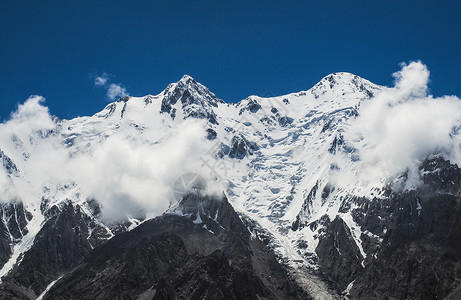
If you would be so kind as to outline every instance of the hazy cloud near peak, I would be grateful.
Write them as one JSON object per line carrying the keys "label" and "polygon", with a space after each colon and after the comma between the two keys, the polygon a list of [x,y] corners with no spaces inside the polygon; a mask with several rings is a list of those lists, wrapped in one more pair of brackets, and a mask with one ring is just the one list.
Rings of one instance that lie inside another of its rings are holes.
{"label": "hazy cloud near peak", "polygon": [[395,84],[393,88],[385,88],[373,98],[360,104],[358,119],[353,120],[345,133],[346,142],[358,149],[359,161],[357,165],[359,177],[357,181],[380,182],[391,179],[408,170],[410,177],[409,184],[417,184],[419,177],[417,173],[418,167],[422,160],[435,153],[440,153],[455,163],[461,163],[460,156],[460,137],[453,134],[454,129],[461,125],[461,100],[453,96],[447,96],[436,98],[427,94],[430,72],[424,64],[418,61],[402,65],[402,69],[394,74]]}
{"label": "hazy cloud near peak", "polygon": [[[62,147],[56,145],[55,139],[51,138],[50,132],[57,126],[44,103],[45,99],[40,96],[31,96],[24,103],[19,105],[16,111],[11,114],[10,120],[0,125],[0,147],[8,157],[10,157],[19,169],[20,176],[25,176],[28,180],[20,180],[14,176],[8,176],[0,164],[0,201],[10,201],[18,199],[26,203],[30,203],[36,201],[37,194],[40,193],[44,183],[50,179],[49,173],[55,176],[62,175],[60,167],[67,156],[63,151]],[[46,135],[48,137],[45,142],[43,142]]]}
{"label": "hazy cloud near peak", "polygon": [[141,211],[147,212],[148,215],[153,216],[163,213],[174,199],[172,189],[177,178],[187,172],[200,170],[201,166],[197,159],[200,155],[205,142],[205,133],[201,122],[194,120],[186,120],[181,125],[166,136],[161,144],[150,145],[139,141],[133,141],[121,135],[114,135],[95,147],[92,153],[78,155],[73,159],[69,161],[68,168],[73,177],[89,194],[100,202],[103,208],[103,216],[106,221],[112,222],[121,220],[128,215],[135,216]]}
{"label": "hazy cloud near peak", "polygon": [[173,189],[174,183],[183,173],[197,172],[207,179],[210,173],[203,170],[199,159],[204,147],[209,147],[205,134],[203,120],[189,119],[178,125],[178,127],[162,134],[162,143],[153,143],[145,138],[155,136],[161,138],[147,128],[144,135],[135,139],[130,136],[130,131],[115,132],[110,136],[92,144],[91,151],[76,151],[67,147],[59,133],[59,124],[55,123],[44,105],[44,97],[33,96],[20,105],[9,121],[0,125],[0,147],[13,161],[19,168],[19,177],[9,176],[0,163],[0,201],[5,202],[19,200],[34,207],[39,207],[44,190],[51,190],[50,194],[56,202],[67,198],[85,202],[87,196],[95,198],[102,205],[102,217],[108,223],[121,221],[130,216],[139,216],[141,211],[152,217],[164,212],[174,200]]}
{"label": "hazy cloud near peak", "polygon": [[102,218],[109,224],[124,220],[130,216],[136,217],[146,213],[149,218],[163,213],[175,199],[172,189],[177,178],[188,172],[197,172],[209,180],[209,172],[204,171],[199,159],[204,147],[209,147],[205,134],[203,120],[189,119],[180,124],[175,128],[163,134],[161,143],[154,143],[144,138],[154,136],[147,127],[144,135],[134,139],[128,131],[121,130],[97,142],[92,142],[91,151],[77,151],[67,148],[59,131],[59,125],[52,120],[47,107],[43,105],[44,97],[34,96],[20,105],[9,121],[0,125],[0,147],[13,161],[19,167],[20,177],[9,176],[0,163],[0,201],[5,202],[19,200],[34,207],[39,207],[44,190],[51,190],[50,194],[56,202],[67,198],[85,202],[87,197],[94,198],[102,205]]}
{"label": "hazy cloud near peak", "polygon": [[402,96],[417,98],[418,97],[423,97],[427,96],[428,86],[430,73],[426,66],[421,61],[416,61],[408,64],[402,63],[401,65],[402,69],[399,71],[394,73],[393,76],[395,78],[395,82],[394,93],[400,92]]}
{"label": "hazy cloud near peak", "polygon": [[28,98],[23,104],[19,104],[17,110],[11,114],[11,118],[7,124],[13,129],[17,131],[22,129],[37,130],[44,130],[53,128],[55,125],[50,116],[48,107],[44,106],[45,98],[41,96],[35,95]]}
{"label": "hazy cloud near peak", "polygon": [[43,105],[45,98],[35,95],[28,98],[23,104],[19,104],[16,111],[11,114],[10,120],[4,123],[0,124],[0,148],[2,149],[6,147],[10,144],[12,139],[16,140],[16,147],[22,146],[25,147],[36,139],[32,138],[39,133],[45,132],[54,128],[56,125],[49,113],[48,107]]}
{"label": "hazy cloud near peak", "polygon": [[111,81],[112,75],[104,72],[100,75],[97,75],[94,79],[94,83],[95,87],[101,87],[106,89],[107,91],[106,95],[108,99],[112,101],[118,98],[122,97],[129,96],[129,94],[126,89],[122,84],[118,83],[112,83]]}
{"label": "hazy cloud near peak", "polygon": [[115,100],[116,98],[128,96],[129,95],[126,90],[126,89],[121,86],[117,84],[111,83],[107,90],[107,97],[111,100]]}

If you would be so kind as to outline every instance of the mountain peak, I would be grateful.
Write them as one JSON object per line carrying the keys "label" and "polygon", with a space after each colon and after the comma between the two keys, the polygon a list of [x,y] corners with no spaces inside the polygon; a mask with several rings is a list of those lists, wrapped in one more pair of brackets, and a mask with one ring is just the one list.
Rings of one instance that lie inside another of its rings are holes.
{"label": "mountain peak", "polygon": [[208,88],[198,82],[192,77],[189,75],[185,74],[178,82],[169,84],[163,93],[166,97],[174,96],[172,100],[176,103],[176,102],[181,99],[175,96],[183,96],[184,94],[191,95],[195,97],[204,97],[211,100],[213,107],[218,102],[223,102],[222,100],[217,98],[215,94],[211,92]]}
{"label": "mountain peak", "polygon": [[192,76],[185,74],[185,76],[184,74],[180,80],[182,82],[190,82],[188,81],[196,82],[194,78]]}
{"label": "mountain peak", "polygon": [[[184,75],[178,82],[170,84],[163,92],[163,98],[160,113],[169,113],[174,120],[177,110],[181,108],[185,119],[190,116],[198,118],[208,118],[212,123],[216,123],[216,116],[211,108],[219,106],[218,103],[224,103],[224,101],[220,99],[206,87],[195,80],[195,79],[188,75]],[[179,102],[181,106],[177,106]]]}
{"label": "mountain peak", "polygon": [[336,85],[336,84],[351,83],[351,82],[356,83],[364,80],[364,79],[357,75],[351,73],[345,72],[334,72],[322,78],[320,82],[328,82],[333,84]]}
{"label": "mountain peak", "polygon": [[328,75],[322,78],[311,90],[314,95],[318,96],[327,92],[332,92],[339,93],[344,96],[347,93],[357,93],[355,92],[363,93],[367,98],[371,98],[376,91],[380,90],[379,86],[374,84],[367,80],[362,78],[359,76],[351,73],[345,72],[336,72]]}

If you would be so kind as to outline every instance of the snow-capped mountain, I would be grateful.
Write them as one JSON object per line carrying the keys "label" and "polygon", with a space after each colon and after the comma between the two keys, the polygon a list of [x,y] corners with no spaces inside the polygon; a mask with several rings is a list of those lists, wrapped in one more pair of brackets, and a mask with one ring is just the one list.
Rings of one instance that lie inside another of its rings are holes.
{"label": "snow-capped mountain", "polygon": [[[451,252],[459,246],[456,239],[461,233],[456,217],[446,211],[448,200],[454,213],[458,211],[461,173],[455,164],[451,164],[440,146],[418,154],[419,166],[404,165],[390,176],[384,172],[377,176],[363,165],[369,149],[377,149],[382,145],[365,132],[356,131],[362,115],[370,110],[370,104],[397,93],[349,73],[335,73],[327,76],[309,90],[276,97],[251,96],[235,104],[223,101],[204,86],[187,75],[158,94],[141,97],[123,97],[92,116],[65,120],[46,117],[47,113],[29,115],[33,130],[23,127],[20,108],[12,120],[2,125],[0,156],[2,163],[2,192],[0,252],[1,296],[28,299],[62,293],[79,273],[69,273],[92,251],[121,233],[131,231],[142,223],[165,212],[189,217],[196,224],[206,223],[198,212],[192,217],[187,212],[175,210],[174,181],[186,172],[198,173],[207,180],[209,194],[224,193],[254,239],[260,239],[273,249],[294,280],[312,297],[322,299],[339,297],[368,298],[370,286],[374,287],[373,297],[411,298],[416,297],[446,296],[456,288],[458,257]],[[439,284],[427,284],[428,289],[418,289],[431,271],[455,278]],[[419,259],[429,261],[435,268],[416,271],[411,266],[400,273],[396,270]],[[450,228],[450,240],[439,241],[442,228]],[[408,283],[399,284],[392,274],[408,279]],[[457,141],[457,131],[451,130],[450,140]],[[398,99],[406,99],[414,94],[412,90]],[[372,281],[376,274],[382,274],[382,281]],[[371,168],[379,168],[382,156],[377,161]],[[39,100],[35,100],[36,107],[43,108]],[[455,257],[444,258],[443,251]],[[393,283],[400,289],[389,290]],[[386,107],[397,107],[398,101]]]}

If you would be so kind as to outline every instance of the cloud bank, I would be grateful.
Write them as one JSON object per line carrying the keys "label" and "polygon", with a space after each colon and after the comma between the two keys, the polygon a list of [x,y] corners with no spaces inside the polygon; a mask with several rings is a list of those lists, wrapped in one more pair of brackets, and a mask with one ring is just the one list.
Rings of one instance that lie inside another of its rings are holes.
{"label": "cloud bank", "polygon": [[155,216],[164,212],[174,200],[173,184],[182,174],[193,171],[209,177],[207,170],[200,171],[202,167],[199,158],[208,142],[205,138],[204,125],[201,120],[189,119],[163,135],[160,143],[144,139],[143,136],[151,137],[156,135],[146,129],[144,135],[136,139],[130,136],[131,131],[121,129],[110,136],[94,143],[89,151],[74,151],[66,146],[60,133],[60,127],[67,126],[65,121],[59,121],[50,115],[47,107],[43,105],[44,97],[35,96],[30,98],[13,113],[9,121],[0,125],[0,149],[13,160],[20,170],[19,175],[10,175],[0,163],[0,201],[5,202],[19,200],[35,208],[40,207],[41,196],[50,197],[51,203],[67,199],[71,199],[81,203],[94,197],[100,204],[102,209],[102,219],[108,224],[116,223],[124,220],[128,217]]}
{"label": "cloud bank", "polygon": [[151,145],[141,141],[131,140],[121,135],[114,135],[96,147],[91,154],[81,154],[74,157],[69,163],[67,167],[75,180],[87,190],[90,197],[97,199],[103,207],[104,217],[109,220],[122,220],[126,215],[137,216],[146,212],[151,216],[159,215],[165,211],[174,200],[173,189],[175,180],[184,173],[193,170],[201,170],[197,159],[205,141],[205,134],[202,124],[194,120],[186,121],[163,139],[162,143]]}

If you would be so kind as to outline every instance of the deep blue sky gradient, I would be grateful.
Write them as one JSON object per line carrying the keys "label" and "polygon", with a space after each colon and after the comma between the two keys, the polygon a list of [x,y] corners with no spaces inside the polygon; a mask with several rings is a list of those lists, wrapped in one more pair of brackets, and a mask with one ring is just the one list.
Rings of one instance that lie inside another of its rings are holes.
{"label": "deep blue sky gradient", "polygon": [[94,114],[107,104],[104,90],[94,87],[92,76],[104,72],[114,74],[114,82],[123,84],[131,95],[158,94],[168,83],[178,81],[183,74],[189,74],[208,87],[219,97],[227,101],[237,101],[252,94],[261,95],[268,93],[278,95],[308,89],[329,73],[340,71],[352,72],[376,83],[386,85],[392,85],[392,73],[399,69],[398,63],[421,59],[431,71],[431,90],[437,96],[448,94],[461,95],[460,76],[461,30],[460,1],[199,1],[187,0],[150,1],[20,1],[5,0],[0,2],[0,120],[5,120],[18,104],[32,94],[45,96],[51,113],[63,118]]}

